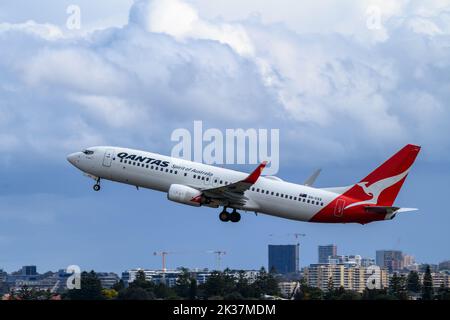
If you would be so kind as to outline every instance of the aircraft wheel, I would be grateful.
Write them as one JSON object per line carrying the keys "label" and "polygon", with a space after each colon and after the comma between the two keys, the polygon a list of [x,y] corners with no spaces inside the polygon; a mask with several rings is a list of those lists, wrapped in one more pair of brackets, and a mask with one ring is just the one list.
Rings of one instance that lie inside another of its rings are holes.
{"label": "aircraft wheel", "polygon": [[94,192],[95,191],[99,191],[101,188],[99,184],[95,184],[93,187]]}
{"label": "aircraft wheel", "polygon": [[230,216],[230,221],[234,222],[235,223],[239,222],[241,218],[241,217],[240,213],[239,213],[235,211],[236,212],[231,213]]}
{"label": "aircraft wheel", "polygon": [[219,219],[223,222],[228,222],[230,219],[230,214],[226,211],[225,210],[223,211],[219,214]]}

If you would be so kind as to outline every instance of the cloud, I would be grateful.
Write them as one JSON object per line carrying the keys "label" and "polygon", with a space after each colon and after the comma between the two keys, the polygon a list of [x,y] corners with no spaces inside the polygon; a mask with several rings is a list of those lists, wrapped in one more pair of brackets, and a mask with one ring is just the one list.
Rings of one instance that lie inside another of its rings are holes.
{"label": "cloud", "polygon": [[[192,127],[192,120],[205,120],[206,126],[222,128],[253,127],[279,128],[287,159],[316,162],[325,158],[352,159],[372,156],[382,150],[396,148],[405,143],[421,143],[428,147],[431,162],[450,158],[450,140],[447,129],[450,119],[450,111],[446,106],[450,93],[448,44],[450,39],[450,8],[447,2],[387,1],[345,3],[343,7],[350,10],[344,25],[329,25],[319,33],[314,31],[324,24],[323,20],[308,26],[310,32],[280,24],[252,18],[229,21],[218,18],[204,18],[194,6],[181,0],[139,0],[131,7],[128,25],[69,36],[52,25],[29,22],[22,24],[0,24],[0,48],[9,48],[0,52],[0,145],[5,145],[9,154],[25,146],[42,155],[47,147],[57,144],[61,153],[97,143],[129,145],[168,151],[170,147],[170,131],[179,127]],[[371,4],[381,9],[381,28],[373,30],[366,27],[367,9]],[[305,9],[318,10],[315,6],[305,4]]]}
{"label": "cloud", "polygon": [[32,35],[37,36],[49,41],[53,40],[57,40],[63,38],[63,34],[62,30],[58,27],[54,25],[46,23],[42,24],[36,22],[32,20],[28,20],[27,22],[14,24],[8,23],[0,23],[0,32],[7,32],[14,31],[21,32]]}

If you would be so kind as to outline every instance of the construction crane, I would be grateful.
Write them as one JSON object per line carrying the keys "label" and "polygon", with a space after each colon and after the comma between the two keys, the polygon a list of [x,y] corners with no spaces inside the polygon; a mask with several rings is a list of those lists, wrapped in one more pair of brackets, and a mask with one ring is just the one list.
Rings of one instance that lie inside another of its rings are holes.
{"label": "construction crane", "polygon": [[158,252],[154,252],[153,254],[154,256],[159,255],[162,257],[162,269],[163,273],[166,273],[166,257],[167,255],[173,253],[171,252],[164,251],[160,251]]}
{"label": "construction crane", "polygon": [[292,236],[296,238],[294,239],[298,239],[299,237],[303,237],[307,235],[303,233],[287,233],[285,234],[281,234],[283,235],[277,234],[269,234],[270,237],[288,236]]}
{"label": "construction crane", "polygon": [[226,252],[221,250],[210,250],[206,252],[208,253],[212,253],[216,255],[217,269],[219,272],[221,269],[221,262],[222,256],[226,254]]}
{"label": "construction crane", "polygon": [[289,237],[293,236],[296,240],[298,245],[298,241],[299,237],[304,237],[307,235],[304,233],[287,233],[285,234],[269,234],[270,237]]}

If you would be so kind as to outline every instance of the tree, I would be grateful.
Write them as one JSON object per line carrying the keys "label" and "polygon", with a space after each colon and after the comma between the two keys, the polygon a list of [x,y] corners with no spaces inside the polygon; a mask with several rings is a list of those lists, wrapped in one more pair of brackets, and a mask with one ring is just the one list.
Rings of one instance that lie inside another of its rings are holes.
{"label": "tree", "polygon": [[365,300],[394,300],[397,298],[396,297],[389,294],[388,295],[387,289],[370,289],[366,288],[363,293],[362,295],[362,299]]}
{"label": "tree", "polygon": [[192,281],[197,281],[194,279],[192,279],[188,269],[183,268],[181,274],[178,276],[174,289],[176,293],[179,297],[185,298],[189,298],[190,294],[191,284]]}
{"label": "tree", "polygon": [[198,296],[197,290],[198,292],[197,284],[197,280],[192,278],[190,283],[189,294],[189,299],[192,300],[197,299],[197,294]]}
{"label": "tree", "polygon": [[125,285],[122,279],[119,279],[121,280],[117,282],[113,285],[112,289],[113,289],[118,292],[119,292],[124,289],[125,289]]}
{"label": "tree", "polygon": [[118,299],[123,300],[151,300],[155,298],[154,294],[148,292],[144,289],[140,287],[130,287],[128,288],[123,290],[119,292]]}
{"label": "tree", "polygon": [[422,290],[422,299],[425,300],[432,300],[433,298],[433,281],[431,273],[430,266],[428,265],[427,264],[426,269],[424,276]]}
{"label": "tree", "polygon": [[421,290],[421,286],[419,276],[417,272],[415,271],[410,271],[407,278],[407,290],[410,292],[415,293],[419,293]]}
{"label": "tree", "polygon": [[444,283],[442,283],[436,295],[436,298],[439,300],[450,300],[450,292],[449,288],[445,287]]}
{"label": "tree", "polygon": [[300,280],[300,288],[296,292],[294,295],[294,300],[322,300],[323,298],[323,292],[319,288],[311,287],[308,286],[305,279],[304,278]]}
{"label": "tree", "polygon": [[231,292],[235,291],[235,282],[233,277],[229,274],[229,270],[227,269],[223,272],[214,271],[208,278],[206,282],[202,287],[206,296],[211,297],[215,296],[218,297],[223,297]]}
{"label": "tree", "polygon": [[266,294],[267,295],[278,296],[281,294],[277,279],[275,278],[275,274],[271,273],[267,273],[264,268],[261,268],[258,276],[256,280],[253,284],[253,286],[255,289],[256,296],[259,297]]}
{"label": "tree", "polygon": [[130,283],[129,287],[134,288],[143,288],[141,289],[152,291],[154,286],[153,282],[147,280],[145,274],[143,270],[138,270],[138,271],[136,274],[135,280],[131,283]]}
{"label": "tree", "polygon": [[114,289],[104,289],[103,288],[102,293],[105,298],[110,300],[113,299],[117,298],[118,294],[118,292]]}
{"label": "tree", "polygon": [[389,287],[389,293],[393,296],[400,300],[406,300],[408,299],[406,287],[406,280],[404,276],[403,275],[399,276],[395,272],[391,279]]}
{"label": "tree", "polygon": [[256,294],[255,287],[251,285],[248,279],[245,274],[245,271],[241,270],[238,274],[238,278],[236,284],[236,290],[242,297],[247,298],[256,298]]}
{"label": "tree", "polygon": [[66,297],[71,300],[103,300],[104,298],[102,292],[102,288],[101,283],[94,271],[88,272],[82,272],[81,277],[81,289],[74,289],[68,290]]}
{"label": "tree", "polygon": [[327,286],[327,290],[324,296],[324,299],[327,300],[332,300],[334,297],[334,291],[335,291],[333,278],[331,275],[328,280]]}
{"label": "tree", "polygon": [[154,286],[154,293],[157,299],[174,299],[178,298],[177,294],[176,293],[173,289],[169,287],[165,284],[161,282]]}

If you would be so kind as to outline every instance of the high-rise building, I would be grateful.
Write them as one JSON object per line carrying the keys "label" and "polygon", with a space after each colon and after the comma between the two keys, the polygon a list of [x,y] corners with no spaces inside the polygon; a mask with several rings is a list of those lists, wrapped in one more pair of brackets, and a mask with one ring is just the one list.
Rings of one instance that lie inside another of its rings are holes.
{"label": "high-rise building", "polygon": [[293,245],[268,245],[268,272],[273,270],[277,273],[283,274],[294,273],[299,271],[299,244]]}
{"label": "high-rise building", "polygon": [[381,267],[383,268],[387,268],[389,272],[398,271],[402,270],[404,265],[403,264],[403,256],[402,251],[394,250],[380,250],[376,251],[376,264]]}
{"label": "high-rise building", "polygon": [[318,248],[318,263],[328,263],[328,258],[331,256],[337,256],[337,246],[333,244],[328,244],[330,245],[320,245]]}
{"label": "high-rise building", "polygon": [[33,265],[29,266],[23,266],[21,270],[22,275],[30,276],[37,275],[37,267]]}
{"label": "high-rise building", "polygon": [[403,266],[406,268],[413,266],[415,263],[415,257],[411,255],[404,255],[403,258]]}
{"label": "high-rise building", "polygon": [[450,271],[450,260],[446,261],[444,261],[440,263],[439,264],[439,271]]}
{"label": "high-rise building", "polygon": [[374,285],[381,289],[388,286],[388,273],[386,269],[380,269],[378,273],[375,274],[370,270],[363,266],[342,264],[312,264],[308,267],[304,268],[304,276],[309,286],[320,288],[322,291],[327,291],[330,285],[331,287],[330,280],[334,289],[341,287],[347,290],[352,290],[360,292],[363,292],[367,286],[375,280]]}

